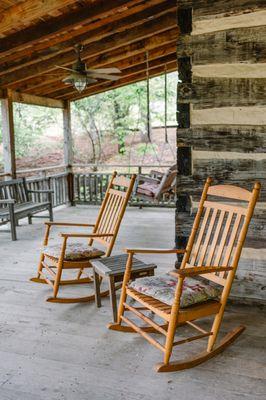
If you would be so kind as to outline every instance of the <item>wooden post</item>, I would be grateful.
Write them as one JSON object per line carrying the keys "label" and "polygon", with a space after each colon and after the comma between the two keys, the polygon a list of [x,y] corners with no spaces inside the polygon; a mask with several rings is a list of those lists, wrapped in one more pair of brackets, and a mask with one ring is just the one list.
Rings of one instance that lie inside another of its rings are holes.
{"label": "wooden post", "polygon": [[4,173],[7,174],[6,180],[12,178],[12,179],[16,178],[16,170],[15,147],[14,125],[13,110],[13,102],[7,91],[4,95],[5,97],[1,100],[2,120],[3,151],[4,167]]}
{"label": "wooden post", "polygon": [[73,141],[71,127],[71,115],[70,102],[65,100],[63,111],[63,119],[64,141],[64,159],[66,170],[68,174],[67,178],[68,192],[69,201],[71,205],[74,205],[74,180],[72,168],[73,162]]}
{"label": "wooden post", "polygon": [[[178,216],[179,213],[187,213],[189,206],[189,200],[188,195],[178,194],[181,186],[182,188],[182,177],[190,175],[192,172],[191,151],[191,147],[185,146],[177,147],[177,169],[178,171],[177,188],[176,217],[176,248],[186,248],[187,238],[179,231]],[[192,33],[192,7],[187,8],[179,8],[177,15],[178,23],[180,31],[180,39],[182,39],[182,35],[187,35]],[[182,83],[192,83],[192,66],[190,57],[179,57],[177,61],[178,63],[178,68],[179,78]],[[177,119],[178,123],[177,134],[179,129],[186,129],[190,128],[190,104],[183,104],[178,102],[178,96],[177,99]],[[178,255],[177,268],[180,266],[183,256]]]}

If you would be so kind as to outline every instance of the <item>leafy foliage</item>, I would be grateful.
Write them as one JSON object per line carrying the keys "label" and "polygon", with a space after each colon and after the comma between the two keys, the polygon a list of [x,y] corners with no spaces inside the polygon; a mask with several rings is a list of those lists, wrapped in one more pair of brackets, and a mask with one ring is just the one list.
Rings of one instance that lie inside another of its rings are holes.
{"label": "leafy foliage", "polygon": [[[140,144],[137,152],[142,155],[145,151],[154,152],[154,146],[146,146],[147,136],[147,99],[146,95],[147,91],[146,81],[142,81],[137,83],[99,94],[77,101],[73,103],[72,112],[73,120],[75,121],[73,125],[78,133],[86,133],[89,137],[93,151],[92,159],[87,161],[94,163],[101,160],[102,152],[102,142],[104,133],[107,132],[113,137],[113,142],[118,144],[118,152],[121,156],[126,155],[126,147],[125,140],[129,135],[133,135],[137,131],[142,134],[144,143]],[[164,107],[165,94],[164,91],[164,76],[161,76],[150,79],[150,109],[151,123],[158,126],[165,124]],[[177,73],[171,73],[167,75],[167,101],[168,111],[167,116],[168,124],[176,124],[176,95]]]}

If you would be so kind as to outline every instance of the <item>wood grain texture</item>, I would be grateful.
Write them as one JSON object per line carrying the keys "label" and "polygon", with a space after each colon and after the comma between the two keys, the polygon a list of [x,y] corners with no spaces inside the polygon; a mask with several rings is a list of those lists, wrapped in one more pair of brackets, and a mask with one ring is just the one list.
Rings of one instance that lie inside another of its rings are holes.
{"label": "wood grain texture", "polygon": [[240,13],[254,11],[265,8],[265,0],[234,0],[230,1],[224,0],[216,0],[215,2],[207,0],[179,0],[178,3],[179,7],[193,7],[194,13],[194,18],[199,19],[205,17],[215,16],[218,14],[223,15],[227,15]]}
{"label": "wood grain texture", "polygon": [[242,153],[243,152],[261,153],[266,152],[266,127],[262,126],[232,125],[234,126],[226,125],[193,125],[193,127],[189,129],[177,129],[177,146],[193,146],[193,150],[205,150],[209,148],[213,151],[239,151],[240,148]]}
{"label": "wood grain texture", "polygon": [[205,109],[200,109],[195,110],[192,105],[191,120],[192,125],[245,125],[257,127],[264,127],[266,124],[266,107],[259,107],[254,106],[246,107],[224,107]]}
{"label": "wood grain texture", "polygon": [[[179,57],[192,56],[193,65],[200,65],[216,63],[233,63],[240,62],[261,63],[266,61],[266,26],[262,26],[258,27],[246,27],[216,32],[197,35],[181,35],[178,40],[177,53]],[[207,42],[209,46],[205,46]]]}
{"label": "wood grain texture", "polygon": [[[178,85],[178,101],[181,103],[192,103],[196,109],[230,106],[255,106],[266,105],[265,86],[266,88],[266,79],[246,79],[242,78],[238,79],[222,78],[203,78],[195,77],[192,84],[186,83],[182,83]],[[218,92],[220,96],[216,96]]]}

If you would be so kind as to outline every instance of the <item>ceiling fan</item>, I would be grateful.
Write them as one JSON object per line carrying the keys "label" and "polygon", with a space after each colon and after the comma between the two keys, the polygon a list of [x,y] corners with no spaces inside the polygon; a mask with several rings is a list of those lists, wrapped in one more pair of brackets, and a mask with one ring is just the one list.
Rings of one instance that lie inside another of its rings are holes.
{"label": "ceiling fan", "polygon": [[72,66],[72,68],[69,68],[61,66],[56,66],[56,67],[70,72],[70,74],[62,80],[66,84],[70,84],[74,86],[80,93],[85,89],[88,84],[97,82],[98,79],[101,79],[113,81],[120,79],[120,76],[116,75],[122,72],[117,68],[87,69],[86,63],[81,60],[81,53],[83,49],[83,45],[79,44],[75,46],[75,50],[77,54],[77,60]]}

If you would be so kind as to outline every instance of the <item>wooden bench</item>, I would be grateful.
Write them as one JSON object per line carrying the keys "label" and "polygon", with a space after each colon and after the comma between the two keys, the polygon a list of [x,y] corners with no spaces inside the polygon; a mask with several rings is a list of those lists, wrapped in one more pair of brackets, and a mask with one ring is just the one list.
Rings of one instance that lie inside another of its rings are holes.
{"label": "wooden bench", "polygon": [[[50,222],[53,220],[52,199],[52,195],[53,191],[49,189],[39,190],[28,190],[25,178],[16,179],[0,182],[0,225],[10,222],[11,228],[11,234],[12,240],[17,240],[16,227],[18,224],[19,219],[27,217],[30,224],[32,223],[32,217],[42,218],[46,218],[46,216],[35,216],[36,213],[43,211],[48,210]],[[38,202],[32,200],[32,193],[45,194],[47,195],[47,200]]]}

